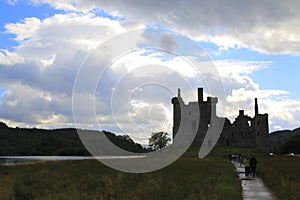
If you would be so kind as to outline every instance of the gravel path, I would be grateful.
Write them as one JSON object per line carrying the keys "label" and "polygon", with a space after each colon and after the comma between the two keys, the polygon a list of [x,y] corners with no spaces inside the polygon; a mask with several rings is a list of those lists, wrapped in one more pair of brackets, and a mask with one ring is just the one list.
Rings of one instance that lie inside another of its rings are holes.
{"label": "gravel path", "polygon": [[236,169],[237,172],[241,181],[242,188],[242,192],[243,198],[245,200],[277,200],[277,199],[264,184],[262,180],[261,179],[256,177],[254,178],[250,177],[250,178],[245,176],[245,173],[244,166],[240,166],[240,164],[232,163],[235,165]]}

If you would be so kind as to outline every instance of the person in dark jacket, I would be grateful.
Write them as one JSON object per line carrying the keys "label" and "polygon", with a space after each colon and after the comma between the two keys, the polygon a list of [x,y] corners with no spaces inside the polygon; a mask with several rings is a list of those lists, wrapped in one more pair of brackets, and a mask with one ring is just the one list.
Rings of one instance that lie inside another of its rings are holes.
{"label": "person in dark jacket", "polygon": [[255,177],[256,169],[257,165],[257,161],[255,157],[253,156],[251,156],[250,161],[250,165],[252,177]]}

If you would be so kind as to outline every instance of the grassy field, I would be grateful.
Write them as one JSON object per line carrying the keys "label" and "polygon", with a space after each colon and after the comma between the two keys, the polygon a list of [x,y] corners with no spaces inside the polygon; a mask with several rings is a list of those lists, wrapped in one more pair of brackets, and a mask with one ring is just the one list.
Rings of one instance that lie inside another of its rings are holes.
{"label": "grassy field", "polygon": [[300,198],[300,158],[288,157],[260,157],[258,161],[258,166],[257,173],[258,171],[258,176],[262,178],[264,182],[274,193],[279,199],[294,200],[299,200]]}
{"label": "grassy field", "polygon": [[256,156],[256,157],[265,155],[265,153],[258,149],[250,148],[238,148],[220,147],[215,147],[208,156],[209,157],[219,157],[228,158],[228,155],[233,154],[240,154],[244,157],[245,157],[249,154]]}
{"label": "grassy field", "polygon": [[14,166],[0,166],[0,200],[15,199],[19,200],[26,199],[123,199],[226,199],[242,199],[241,194],[241,185],[233,166],[228,160],[228,155],[238,153],[244,155],[251,154],[256,156],[258,160],[258,165],[257,174],[279,199],[300,199],[300,158],[286,157],[268,157],[258,150],[252,149],[222,148],[215,148],[206,159],[199,159],[197,156],[199,148],[191,148],[185,153],[183,157],[164,169],[155,172],[143,174],[132,174],[120,172],[109,168],[97,161],[90,160],[82,161],[60,161],[44,162]]}
{"label": "grassy field", "polygon": [[68,161],[48,162],[14,166],[0,166],[0,190],[1,200],[10,199],[113,199],[235,199],[233,200],[241,199],[241,186],[233,167],[226,159],[220,158],[208,158],[200,160],[196,158],[185,157],[180,159],[166,168],[155,172],[143,174],[131,174],[119,172],[109,168],[96,161]]}

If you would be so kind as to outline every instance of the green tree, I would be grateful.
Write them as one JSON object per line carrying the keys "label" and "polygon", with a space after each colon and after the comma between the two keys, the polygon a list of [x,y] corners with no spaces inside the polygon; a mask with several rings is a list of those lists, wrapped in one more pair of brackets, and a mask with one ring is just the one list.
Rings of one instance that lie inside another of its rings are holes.
{"label": "green tree", "polygon": [[163,148],[167,145],[170,140],[171,142],[171,139],[169,137],[167,132],[156,132],[152,133],[150,138],[149,139],[149,146],[154,150],[158,150]]}

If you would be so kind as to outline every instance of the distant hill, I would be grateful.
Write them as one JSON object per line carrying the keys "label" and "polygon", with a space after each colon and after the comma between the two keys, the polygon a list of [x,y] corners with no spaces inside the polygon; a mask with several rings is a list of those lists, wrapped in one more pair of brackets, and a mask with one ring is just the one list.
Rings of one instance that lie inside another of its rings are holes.
{"label": "distant hill", "polygon": [[299,128],[292,131],[293,132],[292,136],[285,141],[281,146],[281,152],[284,153],[295,153],[299,154],[300,152],[300,130]]}
{"label": "distant hill", "polygon": [[277,131],[270,133],[269,138],[271,146],[279,146],[283,144],[288,138],[292,136],[293,132],[290,130],[280,130],[282,131]]}
{"label": "distant hill", "polygon": [[300,153],[300,128],[298,128],[293,130],[289,130],[277,131],[270,134],[270,143],[273,148],[274,151],[278,153],[285,153],[283,154],[290,153]]}
{"label": "distant hill", "polygon": [[[31,128],[33,129],[17,128],[12,128],[8,127],[4,122],[0,122],[0,155],[90,155],[82,143],[79,137],[76,129],[58,129],[50,130]],[[147,151],[140,144],[136,143],[128,136],[118,136],[114,134],[109,132],[87,131],[87,133],[92,134],[105,134],[112,143],[125,150],[137,153],[142,153]]]}

